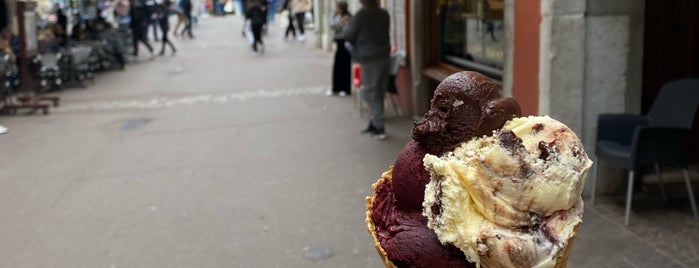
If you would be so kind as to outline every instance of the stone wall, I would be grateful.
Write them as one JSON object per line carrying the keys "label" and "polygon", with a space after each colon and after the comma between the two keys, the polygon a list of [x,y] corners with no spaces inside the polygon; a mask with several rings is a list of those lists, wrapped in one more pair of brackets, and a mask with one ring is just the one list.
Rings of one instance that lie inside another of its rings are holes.
{"label": "stone wall", "polygon": [[568,125],[577,133],[582,132],[583,97],[585,60],[584,62],[585,38],[585,2],[574,0],[542,0],[541,7],[542,20],[540,34],[539,112],[539,114],[549,115]]}
{"label": "stone wall", "polygon": [[[585,46],[585,84],[584,105],[582,117],[583,125],[582,137],[590,156],[599,164],[593,157],[597,128],[597,116],[602,113],[627,113],[636,114],[640,113],[641,96],[644,14],[644,7],[645,1],[629,0],[608,1],[604,0],[587,0],[587,24]],[[605,164],[601,163],[598,185],[598,193],[616,192],[622,189],[625,181],[621,170],[607,168]]]}
{"label": "stone wall", "polygon": [[[551,115],[570,126],[583,140],[589,155],[594,161],[597,124],[597,118],[600,113],[638,113],[640,109],[640,101],[642,72],[644,1],[628,0],[611,1],[601,0],[578,1],[574,0],[542,0],[541,5],[542,19],[540,40],[539,113]],[[609,170],[602,164],[599,176],[604,179],[599,181],[598,189],[601,194],[616,191],[623,183],[620,170]]]}

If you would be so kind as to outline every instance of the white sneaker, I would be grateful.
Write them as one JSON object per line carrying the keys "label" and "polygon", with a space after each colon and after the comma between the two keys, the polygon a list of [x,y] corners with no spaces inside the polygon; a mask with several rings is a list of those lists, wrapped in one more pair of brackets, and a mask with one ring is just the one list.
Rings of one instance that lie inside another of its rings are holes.
{"label": "white sneaker", "polygon": [[304,42],[306,39],[305,35],[302,34],[298,36],[297,39],[299,42]]}
{"label": "white sneaker", "polygon": [[329,97],[334,95],[333,91],[330,89],[328,89],[325,93],[325,95]]}
{"label": "white sneaker", "polygon": [[339,94],[339,96],[343,97],[347,96],[347,93],[343,91],[342,90]]}
{"label": "white sneaker", "polygon": [[9,131],[8,128],[4,127],[5,126],[0,125],[0,134],[4,134],[8,132]]}
{"label": "white sneaker", "polygon": [[385,140],[387,137],[388,136],[384,133],[373,133],[371,135],[370,133],[370,137],[373,139],[378,140]]}

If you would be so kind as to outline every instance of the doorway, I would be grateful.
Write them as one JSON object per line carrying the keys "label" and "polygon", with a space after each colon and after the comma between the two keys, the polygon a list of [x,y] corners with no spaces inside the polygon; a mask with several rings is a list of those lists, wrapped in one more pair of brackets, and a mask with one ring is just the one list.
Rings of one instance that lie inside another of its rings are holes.
{"label": "doorway", "polygon": [[[691,77],[699,77],[699,5],[697,1],[675,0],[645,0],[645,9],[644,51],[643,66],[642,97],[642,113],[646,114],[664,83],[672,80]],[[690,162],[699,164],[699,111],[694,111],[697,115],[692,129],[689,135],[690,139],[687,150]]]}

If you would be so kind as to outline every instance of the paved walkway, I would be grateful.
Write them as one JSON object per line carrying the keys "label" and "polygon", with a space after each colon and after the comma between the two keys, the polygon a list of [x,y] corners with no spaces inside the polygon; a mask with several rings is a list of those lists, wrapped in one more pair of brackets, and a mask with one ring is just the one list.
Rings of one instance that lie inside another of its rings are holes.
{"label": "paved walkway", "polygon": [[[284,42],[279,27],[271,27],[265,56],[254,55],[240,34],[241,22],[239,17],[207,18],[195,30],[196,40],[177,40],[178,54],[150,61],[143,58],[123,71],[98,74],[95,84],[86,89],[64,90],[62,106],[50,115],[0,117],[0,124],[10,127],[10,133],[0,137],[0,267],[118,268],[191,267],[382,267],[364,225],[364,197],[370,193],[370,185],[392,162],[409,137],[410,120],[389,116],[387,121],[388,141],[375,141],[358,134],[365,124],[353,107],[353,98],[326,98],[323,93],[330,81],[331,55],[313,48],[312,43]],[[569,267],[698,267],[697,242],[685,244],[683,256],[678,249],[650,243],[637,229],[624,229],[616,213],[617,205],[609,200],[605,205],[588,209]],[[674,219],[687,223],[696,235],[698,224],[687,219],[688,211],[680,211]],[[655,226],[641,214],[638,226]]]}

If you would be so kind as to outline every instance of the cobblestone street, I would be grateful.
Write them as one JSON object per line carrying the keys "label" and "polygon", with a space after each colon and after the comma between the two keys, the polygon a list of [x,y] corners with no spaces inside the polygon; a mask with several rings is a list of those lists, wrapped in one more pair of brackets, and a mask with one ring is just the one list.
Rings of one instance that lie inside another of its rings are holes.
{"label": "cobblestone street", "polygon": [[[359,133],[367,124],[355,107],[354,96],[328,98],[323,94],[330,86],[332,54],[316,49],[311,35],[305,43],[284,39],[277,23],[270,26],[264,55],[254,55],[241,33],[242,19],[236,16],[204,18],[194,30],[196,40],[174,39],[179,53],[150,60],[143,55],[123,71],[101,72],[87,88],[68,88],[59,93],[63,102],[48,115],[0,116],[0,124],[11,130],[0,138],[0,268],[103,268],[338,267],[383,267],[364,224],[365,196],[371,195],[371,185],[391,164],[409,138],[412,118],[400,117],[387,110],[387,140],[375,141]],[[594,207],[586,204],[585,220],[576,239],[569,267],[699,267],[699,224],[693,218],[680,191],[676,210],[656,204],[653,196],[635,203],[632,227],[623,226],[623,206],[612,196]]]}

